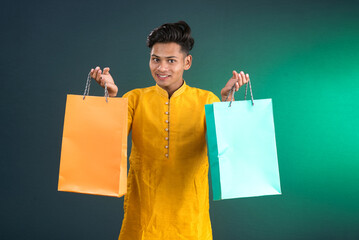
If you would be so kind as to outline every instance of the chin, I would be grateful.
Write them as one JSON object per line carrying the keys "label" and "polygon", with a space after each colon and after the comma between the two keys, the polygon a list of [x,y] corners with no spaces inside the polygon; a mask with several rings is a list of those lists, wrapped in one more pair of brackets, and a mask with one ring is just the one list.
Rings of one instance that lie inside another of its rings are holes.
{"label": "chin", "polygon": [[165,82],[161,81],[156,81],[157,85],[163,88],[167,87],[169,84]]}
{"label": "chin", "polygon": [[165,86],[170,85],[170,80],[168,79],[160,79],[156,77],[155,79],[154,79],[156,83],[160,86]]}

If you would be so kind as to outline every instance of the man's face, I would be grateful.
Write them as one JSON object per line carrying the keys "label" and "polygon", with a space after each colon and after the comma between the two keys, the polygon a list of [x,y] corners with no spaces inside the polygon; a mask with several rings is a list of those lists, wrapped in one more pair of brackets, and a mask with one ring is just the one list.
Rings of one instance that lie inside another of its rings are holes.
{"label": "man's face", "polygon": [[192,61],[192,56],[190,55],[187,56],[181,49],[180,45],[171,41],[170,43],[157,43],[153,45],[151,52],[151,56],[149,64],[152,76],[156,82],[160,87],[164,89],[171,95],[175,91],[182,85],[183,81],[183,74],[184,70],[188,70],[190,68]]}

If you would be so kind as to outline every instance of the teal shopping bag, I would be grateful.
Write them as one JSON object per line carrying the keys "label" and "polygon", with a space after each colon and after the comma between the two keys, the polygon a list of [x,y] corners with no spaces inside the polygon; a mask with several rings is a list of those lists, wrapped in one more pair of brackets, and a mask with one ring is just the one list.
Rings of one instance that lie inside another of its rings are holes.
{"label": "teal shopping bag", "polygon": [[205,109],[207,129],[207,141],[213,192],[213,199],[216,200],[281,194],[274,126],[272,104],[272,100],[268,99],[254,100],[250,101],[218,102],[206,105]]}

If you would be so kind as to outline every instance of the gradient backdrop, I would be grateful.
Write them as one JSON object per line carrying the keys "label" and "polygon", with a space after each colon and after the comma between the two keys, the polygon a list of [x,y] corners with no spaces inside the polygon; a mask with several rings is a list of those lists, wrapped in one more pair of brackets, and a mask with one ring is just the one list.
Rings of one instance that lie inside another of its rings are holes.
{"label": "gradient backdrop", "polygon": [[[57,187],[66,93],[83,94],[87,73],[93,66],[109,66],[119,88],[120,95],[134,88],[152,86],[154,82],[148,69],[149,51],[145,44],[146,37],[152,29],[166,22],[186,20],[192,28],[195,41],[193,66],[184,76],[189,85],[213,91],[219,97],[221,89],[230,77],[233,69],[250,73],[255,99],[273,98],[278,155],[283,195],[209,202],[214,239],[256,239],[284,240],[309,239],[359,239],[359,13],[359,1],[268,1],[264,0],[244,1],[172,1],[52,1],[1,1],[0,15],[1,37],[1,90],[0,199],[0,239],[117,239],[120,230],[123,216],[123,198],[117,198],[58,192]],[[94,84],[90,94],[102,96],[103,90]]]}

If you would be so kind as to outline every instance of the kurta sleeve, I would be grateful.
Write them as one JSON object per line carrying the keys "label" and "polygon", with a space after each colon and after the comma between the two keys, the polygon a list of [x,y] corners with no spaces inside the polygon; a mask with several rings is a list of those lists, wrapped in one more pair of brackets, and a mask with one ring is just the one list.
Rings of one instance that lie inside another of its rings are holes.
{"label": "kurta sleeve", "polygon": [[210,91],[207,99],[207,103],[205,104],[212,104],[214,102],[220,102],[220,100],[216,95],[211,92]]}
{"label": "kurta sleeve", "polygon": [[138,90],[137,89],[124,93],[123,98],[128,98],[128,120],[127,135],[128,135],[132,128],[132,124],[135,112],[135,109],[138,102],[138,99],[140,95]]}

